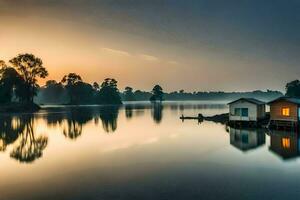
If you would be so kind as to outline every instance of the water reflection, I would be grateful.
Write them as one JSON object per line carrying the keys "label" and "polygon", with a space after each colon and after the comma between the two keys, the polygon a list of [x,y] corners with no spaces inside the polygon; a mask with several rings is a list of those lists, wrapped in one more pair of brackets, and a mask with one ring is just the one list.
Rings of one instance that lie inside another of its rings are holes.
{"label": "water reflection", "polygon": [[[9,152],[10,157],[24,163],[30,163],[42,157],[44,151],[48,144],[48,137],[52,130],[53,129],[57,129],[65,138],[76,141],[77,139],[81,137],[86,125],[91,122],[96,126],[102,123],[102,128],[105,133],[112,133],[116,131],[118,127],[118,119],[120,110],[125,113],[126,119],[129,119],[143,117],[147,114],[156,124],[161,125],[164,117],[164,112],[170,111],[176,120],[177,120],[179,116],[178,113],[187,112],[194,113],[190,115],[198,114],[200,109],[207,111],[214,109],[218,110],[226,108],[225,105],[213,105],[183,104],[175,102],[170,103],[153,103],[155,104],[144,103],[126,104],[123,106],[99,106],[65,107],[50,107],[42,109],[39,113],[22,115],[10,115],[0,116],[0,151],[5,152]],[[36,132],[37,123],[42,123],[45,122],[45,126],[42,126],[43,134],[48,135],[37,135]]]}
{"label": "water reflection", "polygon": [[92,120],[94,118],[90,109],[74,108],[72,108],[68,113],[68,114],[66,117],[66,123],[64,124],[63,131],[64,136],[68,138],[73,140],[79,137],[82,133],[82,129],[83,125]]}
{"label": "water reflection", "polygon": [[239,129],[231,127],[229,128],[230,138],[230,144],[235,147],[244,152],[249,150],[257,148],[265,144],[265,131],[262,129]]}
{"label": "water reflection", "polygon": [[298,157],[299,155],[300,148],[299,143],[299,134],[295,132],[289,132],[273,130],[273,131],[270,132],[270,145],[269,150],[273,152],[279,156],[284,160],[291,159]]}
{"label": "water reflection", "polygon": [[1,129],[0,141],[2,151],[6,151],[7,146],[14,144],[14,147],[10,153],[10,157],[11,157],[23,163],[30,163],[39,158],[43,156],[43,151],[46,147],[48,143],[48,137],[40,135],[41,136],[36,136],[34,130],[34,119],[32,115],[28,115],[20,117],[12,117],[8,116],[1,119],[0,127]]}
{"label": "water reflection", "polygon": [[127,119],[131,119],[133,116],[133,106],[131,105],[125,105],[125,115]]}
{"label": "water reflection", "polygon": [[119,113],[119,106],[111,106],[109,107],[105,107],[101,109],[99,115],[102,122],[103,129],[104,129],[106,133],[111,133],[115,131],[116,131],[117,127],[117,121]]}
{"label": "water reflection", "polygon": [[162,121],[163,115],[163,105],[160,103],[153,103],[152,109],[151,112],[154,122],[158,124]]}
{"label": "water reflection", "polygon": [[14,117],[10,116],[5,116],[7,117],[1,117],[0,122],[0,149],[1,151],[5,151],[7,147],[15,142],[24,129],[24,124],[18,123],[18,119]]}

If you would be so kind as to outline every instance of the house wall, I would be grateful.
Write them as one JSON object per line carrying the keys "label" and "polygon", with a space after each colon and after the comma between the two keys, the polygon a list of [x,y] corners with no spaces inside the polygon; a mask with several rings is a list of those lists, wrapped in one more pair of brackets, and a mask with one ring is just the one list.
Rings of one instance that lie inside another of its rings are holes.
{"label": "house wall", "polygon": [[267,117],[266,116],[266,106],[264,105],[258,105],[257,108],[257,118],[260,119]]}
{"label": "house wall", "polygon": [[[229,105],[230,115],[230,121],[257,121],[257,105],[256,105],[252,103],[248,103],[250,102],[239,100],[241,101],[238,101]],[[246,117],[234,116],[235,112],[235,108],[248,108],[248,117]]]}
{"label": "house wall", "polygon": [[[281,100],[283,101],[279,101],[273,102],[270,106],[270,119],[273,120],[290,121],[298,121],[298,105],[287,101]],[[290,108],[290,116],[283,116],[282,113],[282,109],[284,108]]]}

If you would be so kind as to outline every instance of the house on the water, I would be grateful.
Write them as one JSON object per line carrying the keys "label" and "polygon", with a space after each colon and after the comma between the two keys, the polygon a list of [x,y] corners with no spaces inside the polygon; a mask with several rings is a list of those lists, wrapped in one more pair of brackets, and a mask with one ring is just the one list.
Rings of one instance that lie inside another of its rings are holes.
{"label": "house on the water", "polygon": [[270,127],[278,127],[276,128],[283,127],[297,127],[299,123],[300,119],[300,99],[287,97],[280,97],[268,103],[270,107]]}
{"label": "house on the water", "polygon": [[240,122],[247,122],[248,124],[253,123],[255,124],[266,117],[266,109],[265,102],[252,98],[241,98],[239,99],[229,103],[229,120],[231,123]]}

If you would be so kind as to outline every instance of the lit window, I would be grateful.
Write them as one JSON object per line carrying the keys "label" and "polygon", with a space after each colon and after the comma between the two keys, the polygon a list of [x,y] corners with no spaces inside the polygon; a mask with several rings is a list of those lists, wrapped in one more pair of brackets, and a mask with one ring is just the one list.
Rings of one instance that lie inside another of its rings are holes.
{"label": "lit window", "polygon": [[288,108],[283,108],[282,111],[282,115],[285,116],[290,116],[290,109]]}
{"label": "lit window", "polygon": [[282,147],[286,149],[290,148],[290,138],[282,138]]}

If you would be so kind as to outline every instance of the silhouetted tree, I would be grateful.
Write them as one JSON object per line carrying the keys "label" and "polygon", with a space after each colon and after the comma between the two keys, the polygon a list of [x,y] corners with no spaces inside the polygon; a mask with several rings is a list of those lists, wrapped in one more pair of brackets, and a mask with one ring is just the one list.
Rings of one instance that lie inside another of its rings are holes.
{"label": "silhouetted tree", "polygon": [[6,61],[0,60],[0,70],[2,68],[6,68],[7,66],[5,62]]}
{"label": "silhouetted tree", "polygon": [[0,70],[0,103],[9,103],[12,101],[12,97],[14,96],[19,98],[24,98],[22,95],[22,91],[24,83],[24,81],[22,78],[14,68],[8,67],[3,65],[3,66]]}
{"label": "silhouetted tree", "polygon": [[152,90],[152,94],[154,94],[150,97],[150,101],[158,101],[156,100],[162,101],[163,99],[163,93],[164,95],[162,87],[158,85],[155,85],[153,89]]}
{"label": "silhouetted tree", "polygon": [[77,103],[82,104],[89,104],[94,103],[94,91],[93,86],[87,83],[83,82],[79,82],[79,83],[75,85],[74,92],[74,93],[77,98]]}
{"label": "silhouetted tree", "polygon": [[135,101],[134,93],[133,92],[133,88],[129,87],[125,87],[124,98],[125,101]]}
{"label": "silhouetted tree", "polygon": [[21,54],[16,57],[12,59],[9,61],[16,70],[24,80],[24,85],[22,89],[24,94],[25,99],[21,99],[26,103],[33,103],[33,99],[36,94],[36,89],[38,88],[37,79],[38,78],[45,78],[49,75],[46,69],[43,65],[43,63],[41,59],[37,57],[36,57],[32,54]]}
{"label": "silhouetted tree", "polygon": [[67,98],[67,95],[63,85],[61,84],[63,83],[59,83],[54,80],[50,80],[48,81],[47,81],[45,86],[41,88],[40,88],[38,96],[39,100],[49,104],[54,103],[65,103]]}
{"label": "silhouetted tree", "polygon": [[99,91],[96,95],[96,103],[98,104],[117,105],[122,104],[121,98],[119,94],[119,91],[117,87],[117,81],[114,79],[108,78],[104,80],[104,81],[101,85],[101,87]]}
{"label": "silhouetted tree", "polygon": [[152,95],[152,93],[144,91],[138,90],[137,89],[134,93],[135,100],[138,101],[142,101],[149,100]]}
{"label": "silhouetted tree", "polygon": [[96,82],[93,83],[93,88],[95,91],[99,91],[100,89],[100,87],[98,83]]}
{"label": "silhouetted tree", "polygon": [[292,81],[286,84],[286,96],[300,98],[300,82],[299,80],[295,80],[293,81]]}
{"label": "silhouetted tree", "polygon": [[67,75],[65,75],[61,81],[62,84],[64,84],[66,89],[67,89],[70,99],[70,104],[77,104],[79,100],[78,99],[76,95],[77,92],[76,89],[77,86],[82,83],[82,78],[78,75],[75,73],[70,73]]}

